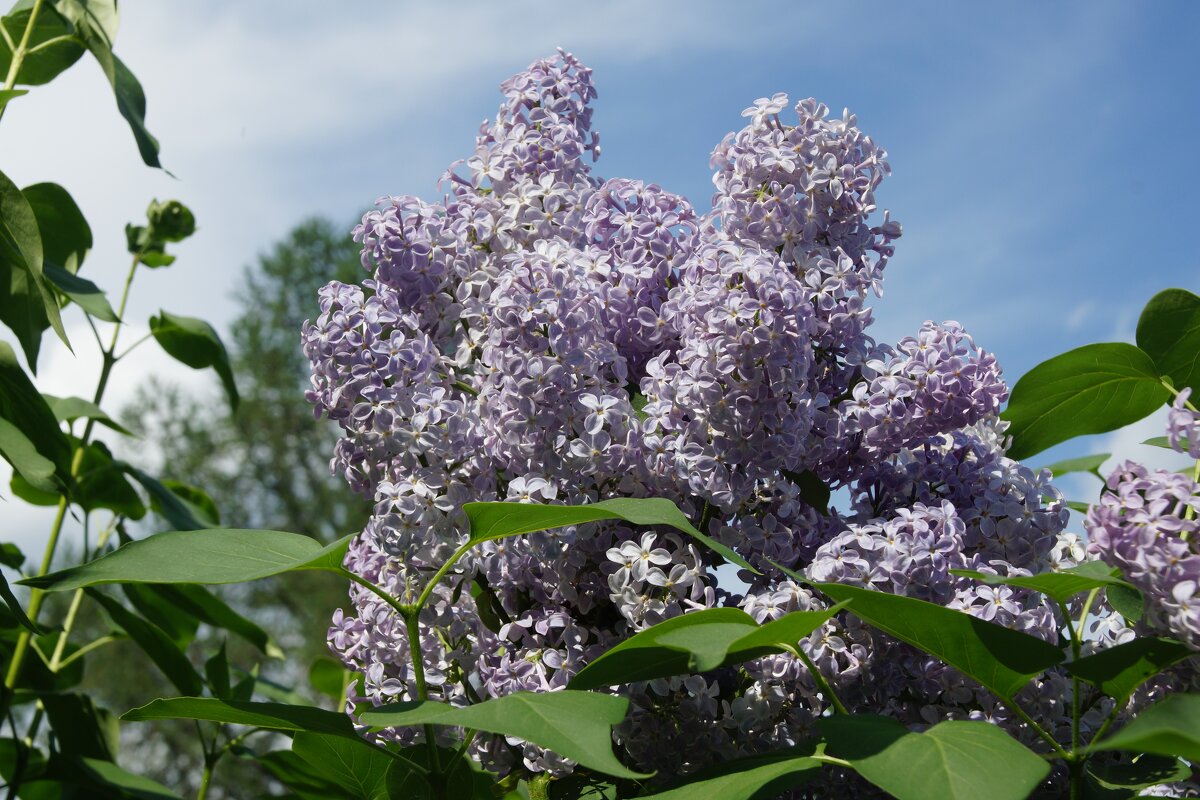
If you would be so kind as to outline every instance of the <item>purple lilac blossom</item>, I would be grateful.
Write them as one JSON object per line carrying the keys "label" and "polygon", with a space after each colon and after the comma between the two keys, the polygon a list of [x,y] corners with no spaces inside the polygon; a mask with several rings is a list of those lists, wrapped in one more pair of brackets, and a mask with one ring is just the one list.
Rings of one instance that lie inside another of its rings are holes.
{"label": "purple lilac blossom", "polygon": [[[480,129],[474,152],[445,173],[449,196],[431,205],[413,197],[385,197],[354,231],[368,276],[359,287],[331,282],[320,294],[320,315],[303,329],[315,411],[343,428],[330,467],[375,504],[373,517],[348,551],[346,567],[403,601],[412,601],[441,560],[467,539],[462,503],[487,499],[579,504],[619,496],[665,496],[763,571],[738,593],[716,581],[717,556],[676,534],[597,523],[484,543],[435,589],[419,627],[431,697],[459,705],[520,691],[555,691],[592,658],[635,631],[697,609],[742,606],[759,622],[823,605],[821,599],[769,566],[774,560],[822,580],[840,580],[944,604],[1055,641],[1055,612],[1035,594],[982,585],[949,574],[957,566],[1023,576],[1084,559],[1081,543],[1063,537],[1068,515],[1047,473],[1036,474],[1004,456],[1003,426],[994,418],[1008,393],[997,364],[956,322],[929,323],[895,346],[876,343],[867,330],[901,226],[876,207],[875,192],[890,170],[885,154],[846,111],[838,118],[813,99],[762,98],[745,111],[749,125],[725,138],[713,152],[714,207],[700,215],[687,200],[653,184],[592,174],[599,149],[590,103],[596,96],[590,70],[563,50],[503,82],[500,112]],[[831,707],[802,660],[779,654],[728,670],[628,685],[632,711],[615,732],[620,754],[632,765],[670,779],[718,760],[795,745]],[[1031,742],[1030,731],[975,683],[844,613],[801,642],[804,651],[848,705],[923,727],[948,717],[989,719]],[[416,697],[405,625],[382,599],[354,584],[349,612],[337,611],[329,635],[330,649],[364,678],[350,690],[350,711]],[[491,771],[569,772],[571,762],[520,740],[480,735],[469,752]],[[1050,727],[1063,727],[1066,678],[1051,672],[1028,690],[1030,704]],[[805,470],[848,492],[849,507],[826,514],[807,503],[794,477]],[[1097,648],[1130,634],[1106,608],[1093,623]],[[422,741],[423,731],[397,728],[377,735],[404,743]]]}

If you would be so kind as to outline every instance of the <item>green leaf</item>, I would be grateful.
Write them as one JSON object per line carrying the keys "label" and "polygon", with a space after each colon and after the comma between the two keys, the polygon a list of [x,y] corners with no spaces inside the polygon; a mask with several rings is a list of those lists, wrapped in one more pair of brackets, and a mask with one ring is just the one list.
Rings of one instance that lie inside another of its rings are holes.
{"label": "green leaf", "polygon": [[60,489],[60,484],[55,478],[55,464],[40,454],[34,445],[19,428],[5,419],[0,418],[0,454],[8,461],[15,471],[14,477],[19,476],[30,486],[42,493],[46,493],[52,496],[52,502],[56,502]]}
{"label": "green leaf", "polygon": [[44,268],[44,277],[64,295],[93,317],[109,322],[117,322],[118,318],[103,291],[93,282],[72,274],[53,264],[46,264]]}
{"label": "green leaf", "polygon": [[[177,481],[166,479],[160,483],[185,504],[186,509],[200,522],[206,527],[220,527],[220,517],[219,510],[214,500],[203,489]],[[152,495],[151,509],[169,519],[173,511],[166,510],[156,495]]]}
{"label": "green leaf", "polygon": [[87,512],[99,509],[107,509],[135,520],[145,517],[146,508],[137,492],[129,482],[121,465],[113,460],[111,453],[103,442],[95,441],[89,444],[84,451],[76,479],[76,487],[70,496]]}
{"label": "green leaf", "polygon": [[344,796],[358,800],[391,800],[389,775],[397,762],[384,751],[369,745],[364,741],[355,742],[346,738],[305,732],[299,732],[294,738],[291,751],[305,762],[316,767],[318,772],[341,790]]}
{"label": "green leaf", "polygon": [[15,570],[20,570],[24,564],[26,559],[21,550],[14,543],[2,543],[0,546],[0,563]]}
{"label": "green leaf", "polygon": [[361,716],[362,723],[376,728],[413,726],[427,724],[457,726],[520,738],[551,750],[588,768],[616,777],[640,778],[649,776],[629,770],[613,756],[611,727],[624,718],[629,703],[628,698],[571,690],[542,693],[519,692],[465,707],[453,707],[444,703],[429,701],[396,704],[364,712]]}
{"label": "green leaf", "polygon": [[1066,501],[1065,504],[1068,508],[1082,514],[1088,513],[1090,507],[1088,503],[1086,503],[1075,501]]}
{"label": "green leaf", "polygon": [[589,504],[572,506],[509,502],[480,502],[468,503],[462,506],[471,523],[470,542],[477,543],[522,534],[597,521],[622,520],[638,526],[665,525],[685,533],[701,542],[730,562],[758,574],[758,571],[731,549],[699,531],[670,500],[662,498],[617,498]]}
{"label": "green leaf", "polygon": [[345,697],[345,690],[349,683],[345,667],[339,662],[327,656],[320,656],[311,663],[308,673],[310,685],[319,693],[337,702],[341,702]]}
{"label": "green leaf", "polygon": [[0,572],[0,595],[9,609],[20,624],[32,633],[37,634],[42,632],[40,628],[28,617],[20,603],[12,591],[6,577]]}
{"label": "green leaf", "polygon": [[199,319],[173,315],[161,310],[160,315],[150,318],[150,330],[154,337],[168,354],[177,360],[195,369],[213,368],[222,380],[232,408],[236,411],[239,399],[227,352],[216,332],[208,323]]}
{"label": "green leaf", "polygon": [[1176,641],[1164,638],[1144,637],[1108,648],[1064,665],[1067,672],[1095,686],[1106,695],[1115,699],[1118,705],[1123,705],[1137,687],[1163,670],[1197,654],[1188,647]]}
{"label": "green leaf", "polygon": [[70,486],[70,472],[72,455],[72,445],[60,428],[53,412],[18,363],[14,351],[6,342],[0,341],[0,418],[8,421],[22,432],[34,446],[39,454],[54,463],[56,476],[63,486]]}
{"label": "green leaf", "polygon": [[52,183],[39,183],[24,188],[22,192],[35,217],[43,248],[43,263],[47,270],[52,266],[72,276],[76,275],[93,244],[93,234],[82,212],[69,193],[62,186]]}
{"label": "green leaf", "polygon": [[844,604],[823,611],[797,611],[759,627],[749,615],[737,608],[717,608],[698,611],[667,620],[632,636],[597,657],[571,679],[569,687],[573,689],[591,689],[683,674],[704,672],[771,654],[784,652],[818,628],[843,608]]}
{"label": "green leaf", "polygon": [[[11,100],[29,93],[27,89],[16,89],[6,90],[0,89],[0,110],[4,109]],[[0,43],[0,48],[4,48],[6,44]]]}
{"label": "green leaf", "polygon": [[1002,418],[1010,422],[1011,446],[1008,453],[1013,459],[1023,459],[1077,436],[1111,431],[1142,419],[1164,404],[1169,397],[1150,356],[1132,345],[1124,343],[1089,344],[1040,363],[1017,382]]}
{"label": "green leaf", "polygon": [[[84,51],[82,44],[74,35],[74,27],[48,4],[42,4],[28,44],[28,49],[16,77],[17,85],[42,85],[49,82],[79,59]],[[30,19],[32,11],[31,4],[21,2],[0,21],[8,35],[7,39],[0,35],[0,75],[7,75],[12,63],[13,52],[7,42],[20,42]]]}
{"label": "green leaf", "polygon": [[150,203],[147,213],[149,236],[152,241],[178,243],[193,235],[196,227],[194,215],[185,205],[176,200],[162,201],[155,200]]}
{"label": "green leaf", "polygon": [[1080,565],[1055,572],[1049,572],[1031,576],[1006,577],[963,569],[950,569],[951,574],[971,578],[990,585],[1005,585],[1030,589],[1044,594],[1056,602],[1062,603],[1081,592],[1113,586],[1121,586],[1134,591],[1138,590],[1123,579],[1119,570],[1099,561],[1086,561]]}
{"label": "green leaf", "polygon": [[217,653],[205,662],[205,675],[209,688],[214,696],[224,699],[230,699],[231,691],[230,675],[225,643],[223,642]]}
{"label": "green leaf", "polygon": [[[120,793],[116,796],[143,800],[179,800],[179,796],[166,787],[144,776],[131,773],[110,762],[96,759],[85,758],[76,763],[74,773],[70,778],[72,782]],[[96,796],[94,793],[86,796]]]}
{"label": "green leaf", "polygon": [[1139,590],[1134,587],[1128,587],[1122,584],[1115,584],[1107,587],[1105,593],[1108,604],[1132,624],[1141,620],[1145,609],[1145,599]]}
{"label": "green leaf", "polygon": [[862,777],[900,800],[925,800],[929,798],[952,800],[1025,800],[1049,774],[1050,765],[993,724],[974,721],[944,721],[921,733],[911,733],[899,723],[887,717],[835,715],[818,720],[818,726],[827,738],[827,753],[849,761]]}
{"label": "green leaf", "polygon": [[202,586],[191,584],[168,585],[161,584],[148,587],[162,603],[174,606],[193,619],[237,635],[254,646],[265,655],[271,658],[283,658],[283,653],[267,632],[254,622],[246,618]]}
{"label": "green leaf", "polygon": [[352,535],[325,547],[315,540],[300,534],[266,530],[223,529],[173,531],[131,542],[96,560],[44,576],[25,579],[19,583],[50,591],[63,591],[109,583],[222,584],[246,582],[296,570],[315,569],[345,574],[340,565]]}
{"label": "green leaf", "polygon": [[848,611],[869,624],[938,658],[972,678],[1004,699],[1009,699],[1035,676],[1063,661],[1063,654],[1057,647],[1039,638],[942,606],[913,598],[833,583],[813,583],[815,587],[836,601],[851,601]]}
{"label": "green leaf", "polygon": [[799,473],[788,470],[781,470],[782,474],[789,480],[796,485],[800,492],[801,498],[809,505],[825,516],[829,515],[828,505],[831,495],[831,489],[813,472],[809,469]]}
{"label": "green leaf", "polygon": [[1145,710],[1116,733],[1090,748],[1094,750],[1121,750],[1136,753],[1145,753],[1182,758],[1194,764],[1200,760],[1200,694],[1173,694]]}
{"label": "green leaf", "polygon": [[116,421],[96,405],[90,401],[77,397],[59,397],[43,393],[43,397],[59,422],[69,423],[81,418],[91,419],[115,431],[131,437],[135,435]]}
{"label": "green leaf", "polygon": [[196,505],[161,482],[139,469],[125,462],[116,462],[117,466],[140,483],[150,496],[153,508],[176,530],[185,531],[205,529],[213,526],[209,523],[210,513],[202,507]]}
{"label": "green leaf", "polygon": [[116,760],[119,743],[119,727],[117,719],[107,710],[96,706],[91,698],[80,694],[61,694],[47,693],[40,698],[57,741],[58,750],[70,756],[99,759],[110,762]]}
{"label": "green leaf", "polygon": [[160,591],[175,587],[139,584],[127,584],[122,587],[123,593],[136,611],[167,634],[179,649],[184,650],[194,641],[201,620],[168,600]]}
{"label": "green leaf", "polygon": [[815,778],[820,772],[822,762],[811,757],[790,755],[772,756],[737,759],[726,763],[713,770],[706,770],[680,786],[645,796],[649,800],[748,800],[764,800],[786,795],[789,789],[794,789]]}
{"label": "green leaf", "polygon": [[100,592],[88,591],[89,596],[103,607],[110,617],[147,655],[179,691],[189,695],[199,695],[203,689],[203,682],[187,656],[161,628],[129,611],[119,603]]}
{"label": "green leaf", "polygon": [[4,173],[0,171],[0,319],[13,330],[22,346],[31,369],[35,372],[42,332],[51,326],[66,345],[71,348],[62,323],[57,298],[46,285],[43,274],[44,255],[43,244],[33,210],[25,196]]}
{"label": "green leaf", "polygon": [[1175,758],[1147,755],[1142,755],[1134,763],[1103,764],[1093,760],[1088,762],[1087,773],[1092,783],[1104,790],[1124,790],[1121,796],[1132,797],[1138,790],[1165,783],[1185,782],[1191,775],[1191,770],[1188,765]]}
{"label": "green leaf", "polygon": [[242,725],[285,731],[305,731],[335,735],[360,740],[347,714],[312,707],[263,702],[248,702],[199,697],[180,697],[154,700],[146,705],[127,712],[120,718],[125,721],[150,721],[168,719],[191,719]]}
{"label": "green leaf", "polygon": [[1156,294],[1148,303],[1140,316],[1136,330],[1136,340],[1138,347],[1149,355],[1161,375],[1169,378],[1177,389],[1188,387],[1200,392],[1200,296],[1181,288],[1171,288]]}
{"label": "green leaf", "polygon": [[1041,467],[1049,470],[1054,478],[1066,474],[1082,472],[1092,474],[1103,480],[1103,476],[1099,473],[1099,469],[1112,455],[1108,453],[1099,453],[1060,461]]}

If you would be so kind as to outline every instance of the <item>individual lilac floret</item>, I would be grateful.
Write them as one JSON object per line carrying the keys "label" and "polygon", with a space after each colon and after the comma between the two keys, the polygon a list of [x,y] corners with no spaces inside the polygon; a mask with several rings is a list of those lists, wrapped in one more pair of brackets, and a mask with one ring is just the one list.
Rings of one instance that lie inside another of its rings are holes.
{"label": "individual lilac floret", "polygon": [[1186,387],[1178,393],[1168,413],[1167,437],[1169,444],[1174,450],[1188,455],[1194,459],[1200,460],[1200,413],[1194,409],[1189,401],[1192,393],[1191,387]]}
{"label": "individual lilac floret", "polygon": [[1200,650],[1200,555],[1196,550],[1200,526],[1200,486],[1187,476],[1161,470],[1151,471],[1140,464],[1126,460],[1111,474],[1106,483],[1107,491],[1091,506],[1087,518],[1090,551],[1121,570],[1125,577],[1146,595],[1147,624],[1169,633]]}

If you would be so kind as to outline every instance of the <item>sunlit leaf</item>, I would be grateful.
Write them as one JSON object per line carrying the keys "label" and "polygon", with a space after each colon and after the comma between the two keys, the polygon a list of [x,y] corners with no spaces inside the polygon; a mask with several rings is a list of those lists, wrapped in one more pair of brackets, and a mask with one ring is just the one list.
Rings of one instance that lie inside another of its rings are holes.
{"label": "sunlit leaf", "polygon": [[1135,718],[1114,734],[1092,746],[1092,750],[1121,750],[1136,753],[1150,753],[1165,756],[1183,758],[1194,764],[1200,761],[1200,694],[1173,694],[1143,711]]}
{"label": "sunlit leaf", "polygon": [[1136,340],[1138,347],[1149,355],[1160,374],[1169,378],[1177,389],[1188,387],[1200,392],[1200,296],[1184,289],[1172,288],[1158,293],[1148,302],[1139,319],[1136,330]]}
{"label": "sunlit leaf", "polygon": [[1100,651],[1064,665],[1069,673],[1090,683],[1121,704],[1145,681],[1167,668],[1197,654],[1184,644],[1165,638],[1141,637]]}
{"label": "sunlit leaf", "polygon": [[1121,586],[1133,591],[1138,591],[1121,577],[1120,571],[1100,561],[1087,561],[1077,566],[1054,572],[1048,572],[1030,576],[1017,576],[1007,577],[985,573],[973,570],[951,569],[952,574],[973,579],[991,585],[1005,585],[1031,589],[1046,595],[1056,602],[1065,602],[1077,593],[1113,586]]}

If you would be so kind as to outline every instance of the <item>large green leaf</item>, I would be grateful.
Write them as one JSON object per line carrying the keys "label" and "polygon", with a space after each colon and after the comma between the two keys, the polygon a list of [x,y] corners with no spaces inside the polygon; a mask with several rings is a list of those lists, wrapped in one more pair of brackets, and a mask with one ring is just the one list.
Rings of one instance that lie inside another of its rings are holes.
{"label": "large green leaf", "polygon": [[150,496],[155,511],[165,518],[174,529],[180,531],[190,531],[214,527],[209,510],[195,504],[163,483],[137,468],[125,462],[116,462],[118,467],[141,484]]}
{"label": "large green leaf", "polygon": [[1050,765],[991,723],[971,721],[944,721],[921,733],[911,733],[899,723],[887,717],[836,715],[820,719],[817,724],[827,739],[827,753],[849,761],[861,776],[899,800],[924,800],[931,798],[950,800],[1022,800],[1030,795],[1049,774]]}
{"label": "large green leaf", "polygon": [[674,528],[698,540],[730,562],[756,573],[759,572],[731,549],[698,530],[671,501],[664,498],[617,498],[584,505],[573,506],[510,502],[484,502],[468,503],[462,506],[471,523],[470,540],[475,543],[516,535],[599,521],[622,520],[638,526],[664,525]]}
{"label": "large green leaf", "polygon": [[971,570],[951,569],[952,574],[977,580],[990,585],[1006,585],[1030,589],[1041,593],[1060,603],[1081,592],[1114,586],[1121,586],[1133,591],[1138,590],[1122,578],[1119,570],[1099,561],[1087,561],[1077,566],[1057,571],[1028,576],[1005,577]]}
{"label": "large green leaf", "polygon": [[203,691],[204,682],[182,649],[158,626],[128,610],[117,601],[99,592],[89,591],[89,595],[102,606],[116,624],[130,636],[179,691],[187,695],[198,695]]}
{"label": "large green leaf", "polygon": [[118,318],[103,291],[93,282],[73,274],[53,264],[47,263],[44,268],[44,277],[64,295],[93,317],[109,322],[117,322]]}
{"label": "large green leaf", "polygon": [[66,189],[55,183],[39,183],[24,188],[22,192],[34,215],[42,242],[44,266],[48,267],[52,265],[71,275],[77,274],[93,244],[93,234],[82,212]]}
{"label": "large green leaf", "polygon": [[70,497],[86,511],[107,509],[135,520],[140,519],[146,514],[146,508],[137,492],[129,482],[124,471],[103,442],[93,441],[85,447],[76,478],[76,486]]}
{"label": "large green leaf", "polygon": [[161,310],[160,315],[150,318],[150,329],[153,336],[167,353],[177,360],[195,369],[213,368],[221,379],[232,407],[236,410],[239,399],[227,352],[215,330],[206,322],[199,319],[174,315]]}
{"label": "large green leaf", "polygon": [[1047,465],[1041,468],[1049,470],[1054,478],[1067,474],[1083,472],[1091,474],[1103,480],[1103,476],[1099,473],[1099,469],[1112,455],[1108,453],[1099,453],[1060,461]]}
{"label": "large green leaf", "polygon": [[1086,345],[1042,362],[1021,378],[1014,387],[1007,407],[1001,416],[1009,422],[1012,439],[1009,456],[1022,459],[1077,436],[1111,431],[1142,419],[1164,404],[1169,396],[1149,355],[1126,342]]}
{"label": "large green leaf", "polygon": [[1041,639],[972,616],[967,613],[913,598],[834,583],[811,584],[836,601],[850,601],[848,611],[873,626],[934,656],[990,689],[1002,698],[1009,699],[1035,676],[1063,660],[1063,653],[1055,646]]}
{"label": "large green leaf", "polygon": [[172,639],[179,648],[185,650],[194,640],[200,624],[200,620],[176,606],[161,595],[158,590],[175,588],[170,586],[147,584],[124,584],[122,588],[122,592],[135,611],[157,626]]}
{"label": "large green leaf", "polygon": [[47,693],[41,697],[42,706],[54,731],[58,750],[70,756],[115,761],[118,752],[119,738],[119,727],[117,719],[107,710],[96,706],[92,698],[79,694]]}
{"label": "large green leaf", "polygon": [[1169,377],[1177,388],[1191,387],[1195,391],[1200,391],[1200,296],[1181,288],[1171,288],[1156,294],[1148,303],[1140,316],[1136,330],[1136,340],[1139,348],[1149,355],[1161,375]]}
{"label": "large green leaf", "polygon": [[1103,764],[1094,759],[1088,763],[1087,774],[1089,785],[1085,791],[1085,798],[1100,800],[1114,800],[1139,796],[1139,790],[1165,783],[1185,782],[1193,773],[1187,764],[1175,758],[1150,755],[1141,755],[1135,763]]}
{"label": "large green leaf", "polygon": [[722,764],[714,770],[707,770],[680,786],[646,796],[655,800],[767,800],[781,796],[817,777],[823,762],[808,756],[780,755],[739,759]]}
{"label": "large green leaf", "polygon": [[128,711],[120,719],[127,721],[148,721],[168,719],[191,719],[242,725],[285,731],[305,731],[342,736],[361,741],[347,714],[312,707],[263,702],[245,702],[202,697],[178,697],[155,700],[142,707]]}
{"label": "large green leaf", "polygon": [[0,171],[0,320],[11,328],[21,344],[31,369],[35,373],[42,332],[52,326],[64,343],[70,347],[62,322],[57,298],[46,284],[43,273],[44,251],[36,217],[26,197],[4,173]]}
{"label": "large green leaf", "polygon": [[72,453],[72,445],[60,428],[53,412],[18,363],[14,351],[6,342],[0,341],[0,419],[5,419],[20,430],[34,446],[39,454],[54,463],[56,476],[63,486],[69,485]]}
{"label": "large green leaf", "polygon": [[417,726],[427,724],[457,726],[520,738],[549,749],[584,766],[609,775],[628,778],[649,777],[626,768],[613,756],[611,727],[624,718],[629,702],[627,698],[581,691],[563,690],[543,693],[519,692],[465,707],[454,707],[444,703],[429,701],[398,704],[364,712],[361,716],[362,723],[376,728]]}
{"label": "large green leaf", "polygon": [[351,536],[324,547],[317,541],[301,534],[264,530],[222,529],[167,532],[129,543],[96,560],[44,576],[25,579],[19,583],[51,591],[63,591],[109,583],[222,584],[246,582],[295,570],[315,569],[342,573],[341,565]]}
{"label": "large green leaf", "polygon": [[[28,45],[28,49],[16,77],[16,83],[20,85],[41,85],[47,83],[78,60],[84,51],[83,45],[74,34],[74,27],[47,3],[41,5]],[[19,43],[30,20],[33,4],[29,2],[19,2],[0,22],[8,35],[7,39],[0,35],[0,75],[7,75],[12,63],[13,52],[7,42]]]}
{"label": "large green leaf", "polygon": [[[112,762],[98,759],[84,758],[72,760],[69,764],[51,763],[51,773],[84,791],[80,793],[63,794],[63,798],[88,797],[118,797],[133,800],[179,800],[179,795],[147,777],[126,771]],[[29,794],[30,797],[44,798],[48,796]],[[48,795],[56,798],[60,795]]]}
{"label": "large green leaf", "polygon": [[1197,654],[1189,648],[1178,641],[1163,638],[1143,637],[1105,649],[1064,665],[1069,673],[1090,683],[1112,698],[1120,705],[1143,683],[1166,668]]}
{"label": "large green leaf", "polygon": [[150,590],[165,604],[170,604],[196,620],[237,635],[254,646],[265,655],[274,658],[283,658],[283,653],[266,631],[257,624],[243,616],[203,586],[192,584],[150,585]]}
{"label": "large green leaf", "polygon": [[1092,746],[1092,750],[1114,750],[1180,757],[1194,764],[1200,761],[1200,694],[1173,694],[1145,710],[1120,730],[1099,743]]}
{"label": "large green leaf", "polygon": [[55,478],[55,464],[40,454],[34,445],[17,426],[0,417],[0,453],[16,472],[14,477],[19,476],[37,491],[55,496],[55,502],[60,489],[60,484]]}
{"label": "large green leaf", "polygon": [[591,689],[682,674],[704,672],[771,654],[785,652],[841,610],[840,605],[825,611],[797,611],[759,627],[747,613],[735,608],[717,608],[698,611],[664,621],[625,640],[596,658],[571,679],[569,686],[574,689]]}
{"label": "large green leaf", "polygon": [[384,751],[369,745],[364,741],[355,742],[347,738],[299,731],[294,738],[291,751],[309,764],[315,766],[320,774],[339,788],[343,796],[357,800],[391,800],[394,796],[391,791],[393,784],[391,774],[394,767],[407,771]]}
{"label": "large green leaf", "polygon": [[0,595],[10,611],[20,624],[32,633],[41,633],[41,629],[28,617],[19,601],[13,593],[6,577],[0,571]]}

